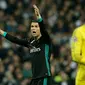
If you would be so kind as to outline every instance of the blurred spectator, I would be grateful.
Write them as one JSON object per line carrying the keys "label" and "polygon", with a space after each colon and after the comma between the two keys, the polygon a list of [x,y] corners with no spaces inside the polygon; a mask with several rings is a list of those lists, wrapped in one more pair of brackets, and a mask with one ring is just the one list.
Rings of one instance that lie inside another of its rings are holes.
{"label": "blurred spectator", "polygon": [[32,77],[31,68],[31,63],[29,62],[25,62],[23,66],[23,76],[26,80],[26,78],[31,78]]}
{"label": "blurred spectator", "polygon": [[9,19],[6,24],[6,28],[5,28],[7,32],[16,32],[17,28],[16,30],[17,26],[17,23],[12,15],[11,17],[10,15]]}
{"label": "blurred spectator", "polygon": [[7,4],[5,0],[0,0],[0,8],[4,10],[7,8]]}
{"label": "blurred spectator", "polygon": [[3,80],[2,84],[5,85],[10,85],[8,84],[15,85],[16,85],[16,81],[13,76],[14,69],[14,65],[10,64],[8,66],[8,70],[6,71],[5,76],[3,79]]}
{"label": "blurred spectator", "polygon": [[4,76],[5,69],[2,61],[1,60],[0,58],[0,83],[2,83]]}

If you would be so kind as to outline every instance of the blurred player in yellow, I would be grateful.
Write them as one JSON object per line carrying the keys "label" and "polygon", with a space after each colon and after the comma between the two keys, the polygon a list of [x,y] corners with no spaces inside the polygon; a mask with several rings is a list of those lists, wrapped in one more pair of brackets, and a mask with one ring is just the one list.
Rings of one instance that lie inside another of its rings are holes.
{"label": "blurred player in yellow", "polygon": [[78,66],[76,80],[76,85],[85,85],[85,24],[75,29],[72,36],[71,42],[71,46],[72,60],[76,62],[77,62]]}

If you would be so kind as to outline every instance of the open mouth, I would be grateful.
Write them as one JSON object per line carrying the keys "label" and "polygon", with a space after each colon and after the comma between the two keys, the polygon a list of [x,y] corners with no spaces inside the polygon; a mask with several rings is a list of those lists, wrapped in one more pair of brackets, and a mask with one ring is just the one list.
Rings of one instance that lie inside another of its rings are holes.
{"label": "open mouth", "polygon": [[33,33],[36,33],[34,30]]}

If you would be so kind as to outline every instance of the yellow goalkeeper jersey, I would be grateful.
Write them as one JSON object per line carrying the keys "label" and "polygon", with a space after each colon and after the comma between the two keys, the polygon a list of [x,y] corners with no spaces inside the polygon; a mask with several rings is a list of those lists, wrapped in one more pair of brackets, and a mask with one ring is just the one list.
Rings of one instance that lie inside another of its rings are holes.
{"label": "yellow goalkeeper jersey", "polygon": [[76,62],[77,62],[78,66],[76,80],[76,85],[85,85],[85,24],[75,29],[72,36],[71,41],[71,48],[72,60]]}

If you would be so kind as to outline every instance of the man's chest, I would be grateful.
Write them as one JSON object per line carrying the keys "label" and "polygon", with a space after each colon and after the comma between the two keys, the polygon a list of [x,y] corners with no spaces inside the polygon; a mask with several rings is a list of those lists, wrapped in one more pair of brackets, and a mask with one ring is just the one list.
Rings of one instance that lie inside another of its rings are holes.
{"label": "man's chest", "polygon": [[42,53],[40,52],[44,51],[44,43],[43,43],[39,40],[35,41],[36,40],[34,40],[29,43],[33,46],[29,49],[29,51],[31,54],[34,53]]}

